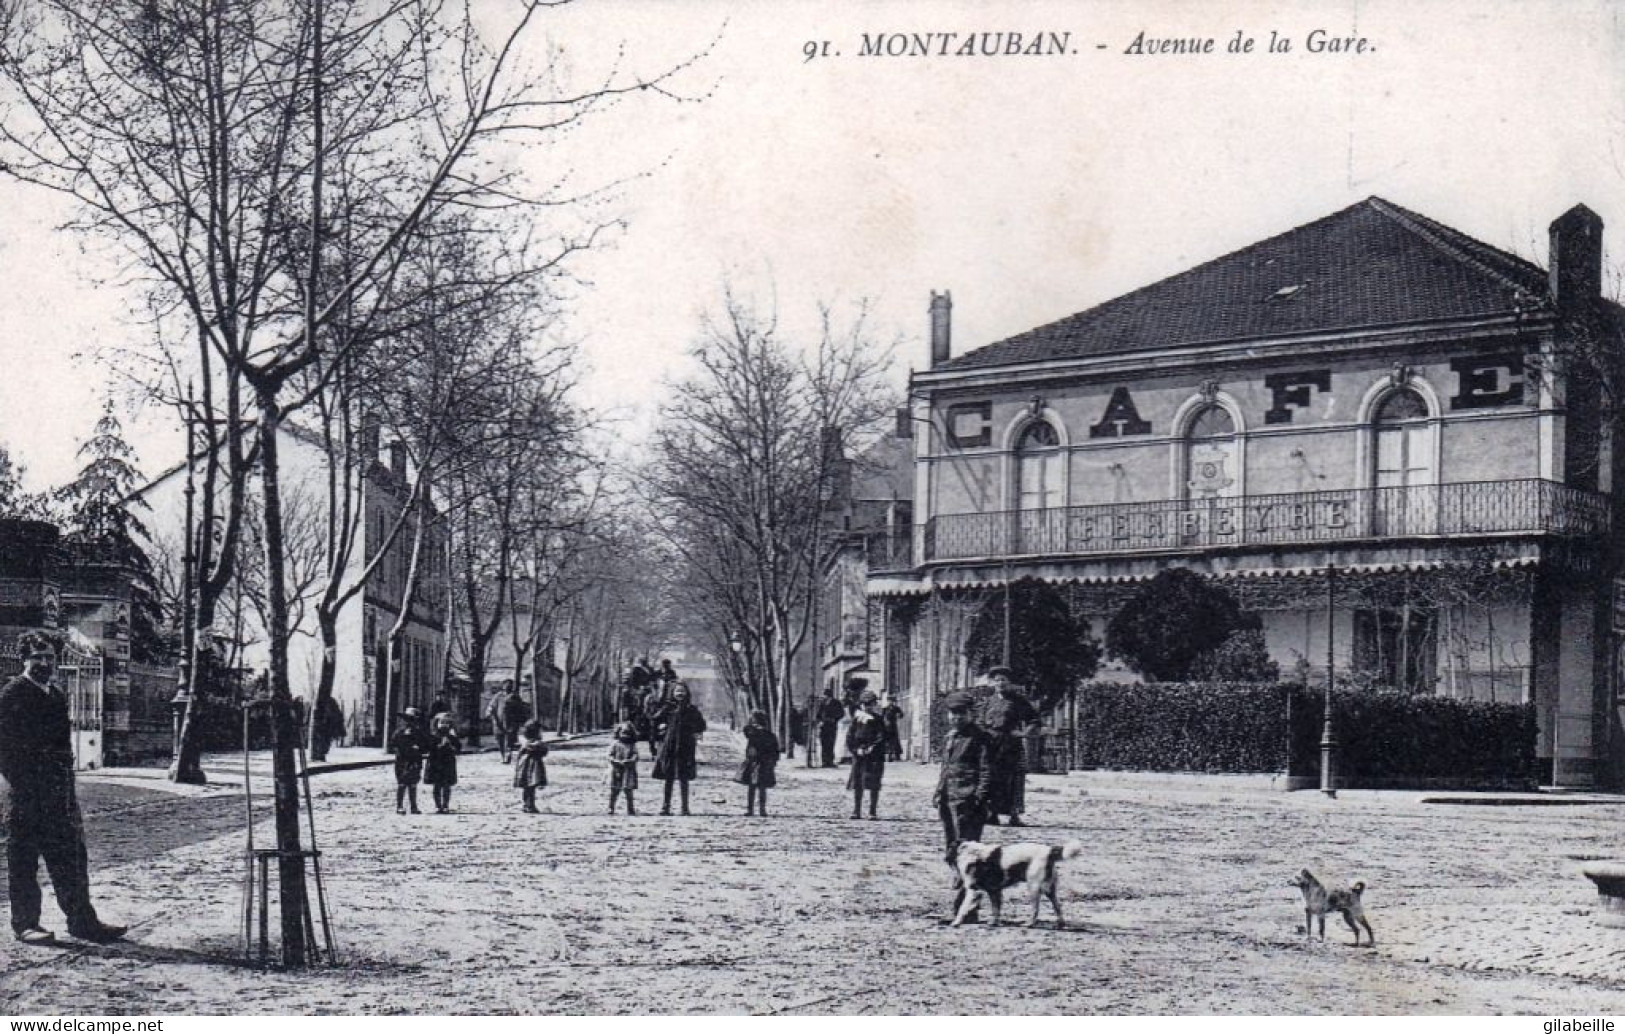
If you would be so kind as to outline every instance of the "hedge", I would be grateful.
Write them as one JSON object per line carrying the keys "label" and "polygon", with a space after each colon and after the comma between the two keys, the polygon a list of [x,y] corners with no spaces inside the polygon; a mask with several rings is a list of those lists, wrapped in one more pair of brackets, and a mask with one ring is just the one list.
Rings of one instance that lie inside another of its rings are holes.
{"label": "hedge", "polygon": [[1082,686],[1077,693],[1079,756],[1085,766],[1151,771],[1266,772],[1286,770],[1288,757],[1287,689],[1279,684],[1183,683],[1114,684],[1092,683]]}
{"label": "hedge", "polygon": [[[1286,771],[1318,781],[1323,701],[1322,690],[1277,684],[1175,683],[1127,684],[1089,683],[1077,693],[1079,756],[1085,766],[1130,770],[1246,773]],[[1534,785],[1536,726],[1531,704],[1504,704],[1364,690],[1334,692],[1334,727],[1339,743],[1339,783],[1346,787],[1512,788]]]}
{"label": "hedge", "polygon": [[[1536,786],[1537,727],[1534,706],[1366,690],[1333,691],[1333,715],[1340,785],[1348,787],[1393,788],[1403,787],[1508,789]],[[1295,687],[1292,692],[1292,772],[1319,779],[1324,706],[1322,690]]]}

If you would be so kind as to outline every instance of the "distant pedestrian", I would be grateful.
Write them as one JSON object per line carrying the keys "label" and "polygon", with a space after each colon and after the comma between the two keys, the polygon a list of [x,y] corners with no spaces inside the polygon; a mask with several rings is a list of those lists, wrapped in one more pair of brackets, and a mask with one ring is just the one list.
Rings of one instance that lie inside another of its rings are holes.
{"label": "distant pedestrian", "polygon": [[493,695],[485,711],[485,716],[490,723],[492,734],[497,743],[499,755],[504,764],[510,763],[510,743],[503,716],[503,711],[507,693],[506,683],[503,688]]}
{"label": "distant pedestrian", "polygon": [[700,711],[691,704],[688,687],[679,681],[672,692],[672,697],[661,709],[655,722],[655,736],[659,743],[652,774],[654,779],[665,782],[662,815],[670,815],[674,782],[681,787],[681,815],[689,815],[689,784],[697,775],[696,751],[697,739],[706,729],[706,722]]}
{"label": "distant pedestrian", "polygon": [[818,728],[822,768],[836,768],[835,753],[836,740],[839,724],[845,717],[845,709],[835,697],[833,688],[826,688],[824,695],[817,705],[814,715]]}
{"label": "distant pedestrian", "polygon": [[326,695],[318,694],[313,720],[311,744],[311,759],[318,762],[327,760],[329,749],[336,744],[342,746],[345,734],[343,710],[330,693]]}
{"label": "distant pedestrian", "polygon": [[992,790],[987,803],[989,824],[998,825],[1000,815],[1008,816],[1008,825],[1023,826],[1021,814],[1025,812],[1026,734],[1040,719],[1039,712],[1010,681],[1011,669],[999,664],[988,671],[996,692],[984,705],[982,725],[992,739],[994,776]]}
{"label": "distant pedestrian", "polygon": [[58,905],[64,914],[70,936],[102,944],[122,938],[128,928],[101,922],[91,901],[82,819],[76,796],[70,712],[64,693],[52,683],[57,657],[57,643],[42,633],[28,632],[18,638],[24,672],[0,688],[0,834],[5,834],[12,932],[17,940],[28,945],[53,944],[56,935],[40,926],[42,897],[36,872],[43,857]]}
{"label": "distant pedestrian", "polygon": [[888,693],[880,710],[886,737],[887,761],[902,761],[902,754],[900,727],[904,712]]}
{"label": "distant pedestrian", "polygon": [[503,724],[505,732],[505,749],[503,753],[504,763],[508,761],[514,751],[516,738],[523,727],[533,717],[530,706],[512,680],[508,680],[505,684],[507,688],[502,707]]}
{"label": "distant pedestrian", "polygon": [[847,746],[852,758],[852,768],[847,785],[853,792],[852,820],[861,818],[862,801],[865,791],[869,796],[869,820],[877,819],[878,798],[882,785],[886,760],[886,736],[884,722],[879,710],[877,696],[871,691],[863,690],[857,708],[853,713],[847,735]]}
{"label": "distant pedestrian", "polygon": [[543,740],[543,731],[539,720],[531,719],[523,724],[518,731],[515,752],[514,786],[521,789],[523,810],[528,813],[538,813],[535,798],[536,789],[548,786],[545,760],[548,750]]}
{"label": "distant pedestrian", "polygon": [[654,674],[664,689],[669,692],[677,683],[681,681],[669,658],[662,658],[660,662],[660,669]]}
{"label": "distant pedestrian", "polygon": [[627,815],[635,815],[634,792],[638,785],[637,765],[639,758],[637,747],[640,732],[632,722],[623,721],[615,727],[608,753],[609,768],[607,773],[610,791],[609,814],[616,814],[619,797],[624,793]]}
{"label": "distant pedestrian", "polygon": [[449,813],[452,788],[457,784],[457,756],[461,748],[461,741],[451,715],[443,711],[435,720],[425,771],[425,781],[432,787],[436,813]]}
{"label": "distant pedestrian", "polygon": [[645,691],[640,727],[640,734],[648,741],[650,757],[657,757],[659,749],[659,723],[671,700],[669,693],[659,682],[651,681]]}
{"label": "distant pedestrian", "polygon": [[417,707],[407,707],[399,716],[400,722],[390,740],[390,750],[394,757],[397,814],[406,814],[408,800],[411,814],[420,814],[416,790],[422,779],[425,760],[431,746],[429,738],[423,727],[421,713]]}
{"label": "distant pedestrian", "polygon": [[953,693],[944,703],[952,724],[943,747],[943,760],[933,802],[938,808],[946,843],[945,859],[954,873],[955,898],[950,916],[958,913],[965,891],[956,863],[959,844],[965,841],[979,841],[983,833],[987,802],[993,782],[992,739],[974,722],[974,700],[967,693]]}
{"label": "distant pedestrian", "polygon": [[767,714],[760,709],[751,712],[743,733],[746,742],[744,758],[734,780],[747,787],[747,817],[758,813],[765,818],[768,814],[766,789],[776,786],[776,768],[780,755],[780,743],[770,728]]}

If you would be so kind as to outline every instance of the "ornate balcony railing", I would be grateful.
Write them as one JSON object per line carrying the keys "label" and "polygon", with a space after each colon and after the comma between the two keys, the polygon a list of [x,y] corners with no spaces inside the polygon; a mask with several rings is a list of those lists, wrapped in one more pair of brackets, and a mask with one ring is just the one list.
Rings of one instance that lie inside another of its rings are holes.
{"label": "ornate balcony railing", "polygon": [[1610,516],[1606,496],[1539,478],[1420,486],[1339,490],[1194,500],[1173,500],[973,514],[939,515],[926,523],[923,554],[926,562],[968,558],[1185,551],[1227,547],[1312,545],[1347,541],[1520,534],[1590,536],[1607,532]]}

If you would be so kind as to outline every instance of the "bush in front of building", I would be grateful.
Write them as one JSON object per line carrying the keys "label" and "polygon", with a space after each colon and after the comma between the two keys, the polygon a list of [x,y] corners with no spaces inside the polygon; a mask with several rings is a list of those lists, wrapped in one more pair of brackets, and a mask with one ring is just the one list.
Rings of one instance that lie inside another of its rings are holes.
{"label": "bush in front of building", "polygon": [[1088,683],[1077,694],[1077,732],[1080,763],[1087,767],[1148,771],[1249,773],[1285,771],[1288,759],[1288,688],[1276,683],[1224,683],[1160,682],[1135,684]]}
{"label": "bush in front of building", "polygon": [[1183,566],[1161,570],[1121,607],[1106,626],[1106,647],[1110,653],[1148,680],[1174,682],[1191,679],[1193,666],[1205,655],[1221,647],[1235,632],[1260,629],[1258,616],[1246,613],[1225,589]]}
{"label": "bush in front of building", "polygon": [[[1338,785],[1351,788],[1523,789],[1536,785],[1537,724],[1534,705],[1479,701],[1388,691],[1337,689],[1333,695],[1333,728],[1338,747]],[[1292,690],[1291,759],[1293,773],[1319,778],[1324,705],[1322,689],[1297,687]]]}
{"label": "bush in front of building", "polygon": [[1269,655],[1264,634],[1261,629],[1242,629],[1234,632],[1221,643],[1198,656],[1192,664],[1190,674],[1192,681],[1210,682],[1273,683],[1279,681],[1280,672],[1279,665]]}
{"label": "bush in front of building", "polygon": [[[1016,581],[1007,592],[990,593],[975,617],[966,641],[965,653],[972,670],[981,674],[998,664],[1009,664],[1013,681],[1023,686],[1027,697],[1041,710],[1052,708],[1072,686],[1096,674],[1102,646],[1092,634],[1087,622],[1074,616],[1064,595],[1053,585],[1030,577]],[[1009,641],[1006,658],[1006,630]]]}

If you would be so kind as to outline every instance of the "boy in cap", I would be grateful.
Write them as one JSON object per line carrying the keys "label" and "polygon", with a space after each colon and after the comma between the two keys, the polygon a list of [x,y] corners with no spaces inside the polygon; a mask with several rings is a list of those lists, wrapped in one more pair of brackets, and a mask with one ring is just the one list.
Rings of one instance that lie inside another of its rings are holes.
{"label": "boy in cap", "polygon": [[946,843],[945,859],[954,873],[955,901],[950,915],[956,914],[965,892],[956,864],[959,843],[966,841],[979,841],[982,835],[993,778],[992,743],[990,737],[976,724],[973,716],[974,700],[968,693],[955,692],[946,699],[945,706],[952,723],[943,748],[943,761],[933,801],[938,808]]}

